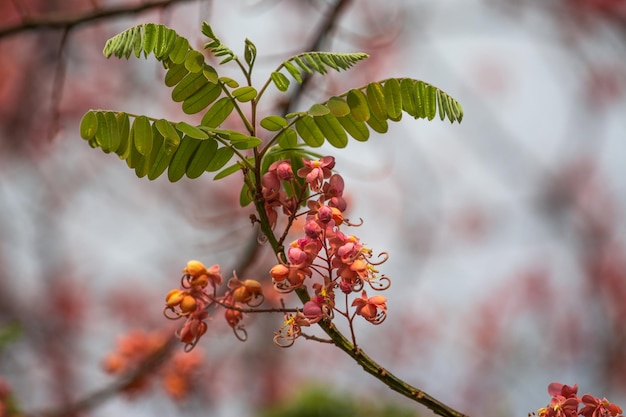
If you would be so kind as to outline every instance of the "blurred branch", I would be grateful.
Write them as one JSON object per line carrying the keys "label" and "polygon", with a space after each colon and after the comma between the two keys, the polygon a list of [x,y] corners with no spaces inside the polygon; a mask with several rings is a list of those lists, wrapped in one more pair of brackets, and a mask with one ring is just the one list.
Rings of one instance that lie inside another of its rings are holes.
{"label": "blurred branch", "polygon": [[[338,0],[322,21],[314,35],[309,46],[305,47],[302,51],[310,52],[315,51],[319,51],[327,38],[331,33],[337,22],[342,11],[350,4],[351,0]],[[284,115],[290,113],[295,105],[306,90],[312,77],[306,72],[303,77],[302,83],[296,83],[294,87],[293,92],[287,101],[282,104],[279,109]]]}
{"label": "blurred branch", "polygon": [[130,384],[134,381],[149,374],[157,369],[167,358],[171,353],[178,339],[172,335],[162,347],[153,353],[144,360],[133,370],[123,375],[111,384],[102,388],[71,404],[65,405],[56,409],[26,413],[26,417],[59,417],[77,415],[87,411],[96,407],[108,399],[120,393]]}
{"label": "blurred branch", "polygon": [[157,8],[165,8],[173,4],[187,2],[192,0],[158,0],[152,2],[129,6],[122,6],[112,7],[105,9],[95,9],[88,12],[72,15],[65,13],[56,15],[52,14],[46,16],[35,18],[24,17],[21,23],[3,28],[0,28],[0,38],[12,36],[23,32],[44,29],[64,29],[68,30],[78,25],[102,19],[134,14]]}

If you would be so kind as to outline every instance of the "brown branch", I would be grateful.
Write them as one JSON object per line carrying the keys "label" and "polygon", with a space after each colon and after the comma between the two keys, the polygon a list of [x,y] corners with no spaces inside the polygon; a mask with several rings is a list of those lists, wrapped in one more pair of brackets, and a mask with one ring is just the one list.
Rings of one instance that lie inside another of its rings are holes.
{"label": "brown branch", "polygon": [[73,15],[64,14],[50,14],[42,17],[34,18],[24,17],[21,23],[3,28],[0,28],[0,38],[12,36],[23,32],[44,29],[71,29],[76,26],[97,20],[134,14],[149,10],[156,8],[165,8],[174,4],[179,3],[187,2],[192,0],[156,0],[156,1],[144,3],[137,5],[112,7],[105,9],[97,9]]}
{"label": "brown branch", "polygon": [[[338,20],[340,15],[346,7],[350,4],[351,0],[337,0],[337,1],[319,26],[310,44],[304,51],[310,52],[315,51],[320,51],[324,43],[332,32]],[[300,98],[306,90],[309,84],[311,77],[308,73],[305,73],[302,80],[302,83],[296,83],[294,86],[293,91],[289,99],[282,104],[280,111],[284,114],[290,113],[298,102]]]}
{"label": "brown branch", "polygon": [[111,384],[84,397],[70,404],[55,409],[32,412],[25,414],[28,417],[60,417],[81,414],[98,406],[108,399],[118,394],[131,383],[138,378],[149,374],[159,368],[171,353],[178,339],[172,335],[162,347],[153,353],[144,360],[133,370],[123,375]]}

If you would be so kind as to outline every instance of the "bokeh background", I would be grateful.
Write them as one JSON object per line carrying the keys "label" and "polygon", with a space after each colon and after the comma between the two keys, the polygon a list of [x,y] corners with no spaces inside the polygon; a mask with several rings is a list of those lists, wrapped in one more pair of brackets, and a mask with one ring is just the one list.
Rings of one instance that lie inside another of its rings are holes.
{"label": "bokeh background", "polygon": [[464,413],[478,416],[525,415],[548,403],[547,384],[558,380],[626,406],[626,323],[625,172],[626,2],[622,0],[474,0],[402,1],[261,0],[255,1],[5,0],[0,3],[0,260],[0,374],[25,415],[255,415],[268,407],[295,399],[312,386],[316,406],[331,401],[314,395],[331,395],[376,405],[391,403],[415,416],[431,413],[391,392],[333,346],[300,340],[290,349],[274,348],[271,336],[283,319],[277,315],[247,317],[248,342],[239,343],[219,317],[196,349],[203,354],[191,392],[182,400],[172,400],[158,383],[134,396],[118,393],[115,377],[102,372],[101,363],[128,331],[161,329],[168,325],[161,315],[164,295],[176,286],[187,259],[220,264],[227,277],[235,267],[239,275],[265,281],[273,261],[270,248],[260,247],[249,220],[250,208],[239,209],[237,177],[213,183],[211,175],[171,184],[165,179],[139,179],[117,158],[92,149],[77,135],[80,118],[88,109],[110,109],[191,122],[199,120],[183,114],[162,82],[164,70],[156,60],[107,60],[100,54],[107,39],[133,25],[146,22],[165,23],[202,50],[201,21],[208,21],[226,45],[240,53],[245,37],[254,41],[259,52],[256,82],[262,81],[284,58],[309,49],[368,52],[372,57],[347,73],[315,77],[301,94],[276,95],[266,112],[302,108],[331,94],[390,77],[410,76],[434,84],[462,102],[466,114],[461,125],[405,118],[385,135],[373,135],[367,143],[352,142],[345,150],[330,149],[346,182],[350,218],[365,220],[355,234],[376,251],[388,251],[391,256],[383,270],[394,282],[388,292],[389,317],[381,326],[359,325],[359,344],[390,371]]}

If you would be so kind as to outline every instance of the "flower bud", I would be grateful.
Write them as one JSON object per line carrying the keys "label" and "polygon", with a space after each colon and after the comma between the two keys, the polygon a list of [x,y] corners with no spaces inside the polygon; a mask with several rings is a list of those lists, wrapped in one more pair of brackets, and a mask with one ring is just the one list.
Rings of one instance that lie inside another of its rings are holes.
{"label": "flower bud", "polygon": [[241,320],[243,317],[243,313],[240,311],[232,309],[226,309],[225,314],[225,318],[227,322],[231,327],[235,327]]}
{"label": "flower bud", "polygon": [[180,308],[182,312],[186,314],[189,313],[193,312],[197,307],[197,303],[196,299],[192,296],[188,295],[185,295],[180,303]]}
{"label": "flower bud", "polygon": [[183,271],[185,273],[195,278],[208,273],[206,267],[199,261],[195,260],[192,260],[188,261],[187,266]]}
{"label": "flower bud", "polygon": [[290,271],[288,267],[282,264],[278,264],[276,265],[270,269],[270,274],[275,281],[282,281],[286,279],[289,274]]}
{"label": "flower bud", "polygon": [[173,289],[167,294],[166,299],[166,304],[169,308],[170,307],[180,304],[184,297],[185,297],[185,293],[182,290],[178,289]]}

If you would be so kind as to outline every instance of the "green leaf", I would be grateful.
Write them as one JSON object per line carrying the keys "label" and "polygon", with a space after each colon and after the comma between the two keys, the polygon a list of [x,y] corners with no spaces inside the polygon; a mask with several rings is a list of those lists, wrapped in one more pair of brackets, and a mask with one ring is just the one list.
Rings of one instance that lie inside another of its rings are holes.
{"label": "green leaf", "polygon": [[120,140],[120,144],[115,151],[116,154],[121,155],[125,154],[129,146],[129,142],[130,128],[130,120],[128,114],[123,112],[118,112],[115,116],[117,120],[118,127]]}
{"label": "green leaf", "polygon": [[253,66],[256,58],[257,53],[257,49],[255,45],[250,40],[246,38],[245,40],[244,57],[245,60],[249,67],[250,69]]}
{"label": "green leaf", "polygon": [[231,92],[234,98],[241,102],[247,102],[253,100],[257,95],[257,91],[254,87],[250,86],[246,86],[235,89]]}
{"label": "green leaf", "polygon": [[278,131],[287,126],[288,124],[287,120],[282,117],[273,115],[274,116],[267,116],[260,121],[260,126],[269,131]]}
{"label": "green leaf", "polygon": [[322,116],[330,113],[330,112],[329,108],[321,104],[313,104],[307,112],[310,116]]}
{"label": "green leaf", "polygon": [[238,160],[237,162],[220,171],[220,172],[215,175],[213,179],[216,180],[222,179],[237,172],[241,170],[241,166]]}
{"label": "green leaf", "polygon": [[299,69],[293,64],[289,61],[287,61],[283,63],[283,64],[292,77],[299,83],[302,83],[303,80]]}
{"label": "green leaf", "polygon": [[[129,149],[125,159],[128,167],[136,170],[136,175],[141,176],[136,169],[143,160],[145,158],[144,155],[140,154],[135,146],[131,146]],[[131,137],[133,137],[133,143],[135,134],[133,129],[131,130]]]}
{"label": "green leaf", "polygon": [[165,77],[165,83],[167,87],[172,87],[179,83],[189,72],[189,71],[184,65],[180,64],[172,64],[168,70]]}
{"label": "green leaf", "polygon": [[277,137],[277,141],[278,145],[282,148],[292,148],[297,146],[297,134],[293,129],[289,128],[281,132]]}
{"label": "green leaf", "polygon": [[210,136],[206,132],[200,129],[185,122],[180,122],[176,123],[176,128],[183,133],[192,138],[197,139],[206,139]]}
{"label": "green leaf", "polygon": [[[322,52],[307,52],[296,55],[281,64],[281,67],[285,67],[289,73],[298,83],[302,83],[304,72],[311,74],[315,72],[325,75],[329,68],[339,71],[351,68],[355,63],[368,57],[366,53],[344,53]],[[283,74],[277,71],[270,76],[280,91],[286,91],[289,83],[287,78],[276,80],[280,77],[274,74]]]}
{"label": "green leaf", "polygon": [[152,152],[153,142],[152,127],[149,120],[146,116],[138,116],[134,121],[132,127],[134,138],[134,145],[138,152],[143,156],[148,155]]}
{"label": "green leaf", "polygon": [[402,108],[405,112],[414,117],[417,118],[417,102],[415,81],[411,79],[405,78],[400,83],[401,96],[402,104]]}
{"label": "green leaf", "polygon": [[382,133],[386,133],[388,130],[388,124],[387,120],[382,120],[377,118],[372,115],[366,122],[369,127],[375,131],[382,134]]}
{"label": "green leaf", "polygon": [[185,38],[181,37],[177,37],[175,40],[174,46],[172,50],[169,54],[170,60],[175,64],[179,65],[184,63],[189,50],[189,41]]}
{"label": "green leaf", "polygon": [[287,77],[283,74],[279,72],[272,72],[271,75],[271,79],[272,81],[278,89],[279,90],[283,92],[287,91],[289,86],[290,82]]}
{"label": "green leaf", "polygon": [[203,110],[216,100],[221,94],[222,90],[219,84],[213,84],[205,81],[205,85],[189,97],[184,100],[182,107],[183,111],[187,114],[195,114]]}
{"label": "green leaf", "polygon": [[336,117],[331,114],[327,114],[319,117],[314,117],[315,122],[330,144],[337,148],[344,148],[348,144],[348,139],[344,129]]}
{"label": "green leaf", "polygon": [[347,97],[347,103],[350,107],[351,113],[355,120],[362,122],[367,121],[370,117],[370,113],[366,97],[361,90],[353,89],[348,92]]}
{"label": "green leaf", "polygon": [[210,162],[206,170],[210,172],[214,172],[219,170],[228,163],[234,154],[234,150],[229,147],[224,147],[217,149],[215,155]]}
{"label": "green leaf", "polygon": [[239,87],[239,83],[235,80],[231,78],[227,77],[221,77],[220,76],[219,81],[223,83],[227,86],[233,89],[237,88]]}
{"label": "green leaf", "polygon": [[448,111],[447,104],[447,98],[445,97],[445,93],[443,93],[439,90],[437,90],[437,99],[440,119],[443,121],[445,118]]}
{"label": "green leaf", "polygon": [[[208,84],[208,81],[201,71],[197,73],[190,73],[185,76],[176,86],[172,92],[172,99],[177,102],[182,102],[190,97]],[[212,83],[211,86],[215,86]]]}
{"label": "green leaf", "polygon": [[397,79],[392,78],[385,81],[383,86],[383,90],[385,97],[385,105],[387,110],[387,114],[391,120],[396,121],[400,120],[402,116],[402,100],[401,95],[400,84]]}
{"label": "green leaf", "polygon": [[366,90],[368,104],[372,114],[377,118],[384,121],[387,117],[387,110],[385,102],[385,97],[382,86],[379,82],[374,82],[367,85]]}
{"label": "green leaf", "polygon": [[426,96],[425,83],[421,81],[416,81],[416,90],[415,94],[416,100],[416,111],[417,117],[422,118],[426,118],[427,113],[426,110]]}
{"label": "green leaf", "polygon": [[231,98],[227,97],[223,97],[216,102],[212,106],[205,114],[202,119],[201,124],[203,126],[214,128],[216,128],[230,115],[234,108],[234,105]]}
{"label": "green leaf", "polygon": [[240,194],[240,199],[239,199],[241,207],[245,207],[249,205],[252,201],[252,196],[248,186],[244,181]]}
{"label": "green leaf", "polygon": [[211,66],[205,64],[203,67],[203,73],[205,77],[209,82],[213,84],[217,84],[219,81],[219,77],[217,71]]}
{"label": "green leaf", "polygon": [[89,140],[95,137],[98,127],[98,119],[95,112],[90,110],[83,117],[80,124],[80,134],[83,139]]}
{"label": "green leaf", "polygon": [[184,63],[185,66],[190,72],[195,73],[201,72],[203,70],[204,60],[204,56],[199,52],[195,50],[190,50],[187,54]]}
{"label": "green leaf", "polygon": [[165,151],[164,146],[165,139],[164,138],[157,128],[155,123],[153,126],[153,148],[149,158],[148,171],[147,175],[149,180],[154,180],[164,173],[168,166],[173,156],[173,153]]}
{"label": "green leaf", "polygon": [[144,25],[144,41],[143,46],[145,56],[146,56],[153,52],[156,43],[157,31],[156,25],[152,23],[147,23],[149,24]]}
{"label": "green leaf", "polygon": [[249,136],[236,131],[231,131],[228,130],[224,131],[219,132],[220,137],[224,137],[225,138],[232,143],[233,147],[240,150],[247,149],[251,149],[256,147],[262,144],[261,139],[253,136]]}
{"label": "green leaf", "polygon": [[106,153],[109,153],[111,149],[110,145],[111,141],[110,125],[109,125],[105,116],[105,113],[101,112],[97,112],[96,115],[97,119],[98,127],[95,137],[97,145]]}
{"label": "green leaf", "polygon": [[312,147],[318,147],[322,145],[324,141],[324,135],[317,126],[315,122],[311,116],[306,115],[298,119],[295,124],[296,130],[305,143]]}
{"label": "green leaf", "polygon": [[196,139],[184,136],[181,140],[178,148],[172,158],[169,165],[168,172],[168,178],[170,182],[175,182],[181,179],[186,172],[189,163],[200,144],[201,140]]}
{"label": "green leaf", "polygon": [[161,134],[164,138],[164,146],[163,148],[166,153],[174,153],[178,147],[181,140],[179,135],[177,131],[172,124],[172,123],[164,119],[160,119],[155,122],[156,127]]}
{"label": "green leaf", "polygon": [[337,119],[342,126],[350,136],[359,141],[367,141],[369,137],[369,130],[365,122],[361,122],[357,121],[349,114],[345,116],[337,118]]}
{"label": "green leaf", "polygon": [[350,108],[348,104],[342,98],[338,97],[331,97],[326,104],[328,108],[333,115],[337,117],[342,117],[350,114]]}
{"label": "green leaf", "polygon": [[437,109],[436,100],[436,89],[432,86],[427,84],[425,87],[425,91],[426,97],[425,96],[426,110],[426,115],[429,120],[433,120],[436,114]]}
{"label": "green leaf", "polygon": [[187,167],[186,174],[188,178],[193,179],[198,177],[207,170],[207,168],[215,155],[218,147],[218,144],[216,140],[212,138],[207,139],[202,141],[198,147]]}
{"label": "green leaf", "polygon": [[216,56],[226,56],[226,58],[220,62],[221,65],[237,58],[233,51],[226,47],[214,33],[211,27],[207,22],[203,22],[202,27],[202,33],[212,41],[204,45],[204,47],[212,52]]}
{"label": "green leaf", "polygon": [[110,141],[109,150],[114,153],[119,148],[121,139],[120,138],[119,126],[117,117],[116,117],[115,113],[111,112],[105,112],[105,118],[109,127]]}

